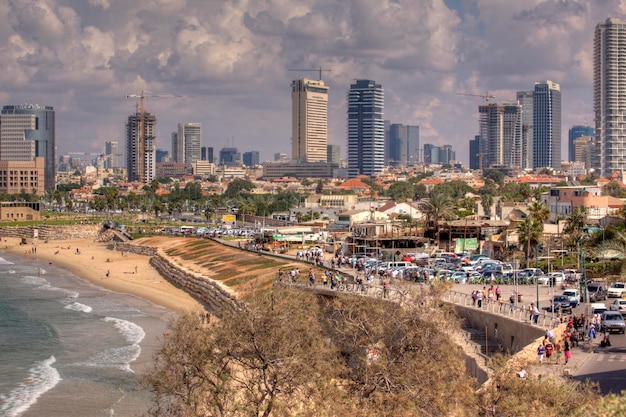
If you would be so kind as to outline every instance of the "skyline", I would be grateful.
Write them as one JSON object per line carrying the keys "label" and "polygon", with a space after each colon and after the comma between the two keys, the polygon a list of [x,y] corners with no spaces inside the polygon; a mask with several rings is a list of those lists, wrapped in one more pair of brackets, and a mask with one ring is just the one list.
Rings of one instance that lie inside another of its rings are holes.
{"label": "skyline", "polygon": [[593,125],[593,34],[596,25],[609,17],[625,19],[626,0],[558,0],[515,2],[496,2],[492,0],[334,1],[326,0],[259,2],[250,0],[205,2],[198,0],[179,2],[164,0],[118,2],[111,0],[14,0],[0,6],[0,46],[5,62],[0,91],[1,105],[32,103],[55,107],[58,155],[71,151],[100,152],[106,141],[124,142],[126,122],[135,105],[123,96],[146,90],[152,94],[184,94],[196,97],[147,101],[146,110],[157,117],[157,148],[170,149],[170,138],[178,123],[195,122],[204,124],[203,144],[218,150],[231,144],[243,151],[260,150],[261,161],[270,160],[277,151],[291,154],[291,81],[301,78],[317,78],[317,71],[297,72],[291,68],[330,69],[322,74],[324,83],[329,86],[328,143],[341,146],[342,158],[347,156],[346,93],[355,78],[373,79],[385,89],[385,121],[420,126],[420,143],[451,144],[464,164],[469,161],[468,143],[478,132],[478,106],[484,103],[480,98],[460,96],[456,93],[493,94],[496,102],[515,100],[515,92],[533,89],[534,83],[549,79],[561,85],[563,101],[562,150],[567,149],[567,132],[572,125]]}

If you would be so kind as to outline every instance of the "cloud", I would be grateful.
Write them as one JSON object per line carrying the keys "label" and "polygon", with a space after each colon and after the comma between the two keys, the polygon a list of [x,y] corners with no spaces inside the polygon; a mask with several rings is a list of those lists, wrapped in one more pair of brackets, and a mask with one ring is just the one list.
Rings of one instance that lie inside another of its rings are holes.
{"label": "cloud", "polygon": [[617,0],[528,0],[521,2],[494,0],[211,0],[11,0],[0,3],[0,51],[5,61],[0,76],[0,96],[6,104],[30,101],[56,106],[59,152],[78,149],[97,150],[108,140],[123,141],[124,123],[134,104],[123,100],[124,94],[141,92],[187,94],[194,98],[150,100],[147,108],[158,116],[158,147],[169,149],[169,134],[180,121],[198,121],[204,123],[205,145],[221,148],[232,137],[241,151],[261,150],[261,159],[270,159],[275,151],[289,151],[291,126],[290,80],[300,77],[318,77],[317,72],[292,72],[288,69],[331,69],[322,76],[330,88],[329,118],[330,142],[345,146],[345,93],[355,78],[373,78],[386,89],[385,117],[396,123],[420,124],[423,139],[435,144],[452,143],[460,157],[467,160],[467,142],[478,132],[477,107],[481,99],[458,96],[456,92],[495,92],[498,100],[513,99],[516,91],[531,89],[535,81],[550,79],[561,84],[564,98],[563,131],[586,116],[591,121],[592,38],[595,25],[610,16],[625,17],[626,2]]}

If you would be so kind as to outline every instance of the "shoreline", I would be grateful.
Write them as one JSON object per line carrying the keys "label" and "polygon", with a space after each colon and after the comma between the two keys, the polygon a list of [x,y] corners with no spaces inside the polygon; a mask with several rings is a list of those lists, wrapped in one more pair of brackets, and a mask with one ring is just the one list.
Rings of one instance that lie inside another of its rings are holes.
{"label": "shoreline", "polygon": [[131,253],[126,254],[121,252],[107,249],[105,244],[86,239],[58,240],[45,242],[34,239],[28,239],[27,245],[22,245],[20,238],[4,238],[0,244],[0,251],[25,259],[44,261],[69,270],[78,277],[92,284],[117,293],[130,294],[172,311],[178,314],[188,311],[204,311],[203,306],[189,294],[165,280],[149,263],[150,257]]}

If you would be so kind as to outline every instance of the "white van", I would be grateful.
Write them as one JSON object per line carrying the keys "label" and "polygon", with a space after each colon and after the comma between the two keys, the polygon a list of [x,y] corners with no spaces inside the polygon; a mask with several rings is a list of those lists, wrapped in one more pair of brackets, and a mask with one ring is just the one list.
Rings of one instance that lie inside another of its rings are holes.
{"label": "white van", "polygon": [[387,268],[390,269],[404,268],[412,266],[416,266],[411,262],[405,261],[398,261],[396,262],[387,262]]}

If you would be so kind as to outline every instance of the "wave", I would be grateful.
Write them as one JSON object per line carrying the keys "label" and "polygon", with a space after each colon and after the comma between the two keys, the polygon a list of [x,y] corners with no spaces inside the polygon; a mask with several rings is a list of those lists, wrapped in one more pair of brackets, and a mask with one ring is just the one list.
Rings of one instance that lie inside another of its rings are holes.
{"label": "wave", "polygon": [[33,286],[37,289],[52,291],[60,292],[65,294],[69,298],[78,298],[79,293],[75,291],[57,287],[50,284],[50,282],[44,278],[36,276],[31,276],[27,275],[22,277],[22,282]]}
{"label": "wave", "polygon": [[76,302],[75,302],[65,306],[66,309],[87,313],[93,312],[91,311],[94,310],[90,306]]}
{"label": "wave", "polygon": [[2,404],[0,407],[0,414],[7,417],[16,417],[20,415],[36,402],[40,396],[51,389],[58,384],[61,379],[57,370],[52,366],[56,361],[55,357],[51,356],[50,358],[36,363],[29,371],[29,375],[25,382],[21,383],[4,398],[2,398]]}
{"label": "wave", "polygon": [[113,322],[115,326],[125,338],[128,342],[134,344],[138,344],[142,341],[145,336],[145,333],[142,327],[133,322],[121,319],[109,317],[105,317],[104,320],[106,322]]}
{"label": "wave", "polygon": [[14,263],[6,260],[7,259],[5,259],[1,257],[0,258],[0,264],[3,265],[14,265]]}

